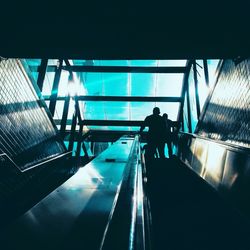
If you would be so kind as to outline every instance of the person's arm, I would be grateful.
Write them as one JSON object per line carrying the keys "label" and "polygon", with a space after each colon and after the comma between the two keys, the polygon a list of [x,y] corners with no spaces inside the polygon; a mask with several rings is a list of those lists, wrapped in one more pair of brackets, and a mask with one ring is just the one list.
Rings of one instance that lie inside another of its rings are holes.
{"label": "person's arm", "polygon": [[142,125],[141,126],[139,133],[143,133],[142,132],[145,128],[146,126],[147,118],[146,116],[145,120],[144,120]]}
{"label": "person's arm", "polygon": [[171,120],[169,118],[168,123],[169,121],[170,132],[172,133],[174,131],[175,123]]}

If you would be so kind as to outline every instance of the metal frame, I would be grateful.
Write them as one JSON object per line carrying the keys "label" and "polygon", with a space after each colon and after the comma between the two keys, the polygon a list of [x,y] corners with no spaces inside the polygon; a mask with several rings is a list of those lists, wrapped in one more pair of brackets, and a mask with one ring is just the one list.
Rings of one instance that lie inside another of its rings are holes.
{"label": "metal frame", "polygon": [[209,79],[208,66],[207,61],[205,58],[203,61],[204,69],[204,73],[206,85],[209,86]]}
{"label": "metal frame", "polygon": [[[110,101],[129,102],[180,102],[182,101],[182,97],[152,97],[132,96],[77,96],[72,99],[74,99],[80,101]],[[54,100],[54,96],[44,96],[44,100]],[[67,96],[63,97],[56,97],[56,100],[63,101],[67,99]]]}
{"label": "metal frame", "polygon": [[[182,130],[184,130],[184,117],[183,110],[184,108],[185,96],[187,92],[189,95],[189,91],[187,91],[188,87],[189,87],[188,80],[189,77],[192,64],[192,62],[193,61],[189,60],[186,65],[187,69],[188,69],[184,76],[183,81],[181,96],[181,102],[178,113],[177,120],[182,126]],[[189,121],[188,122],[189,124]],[[189,128],[189,125],[188,126]]]}
{"label": "metal frame", "polygon": [[[61,125],[60,131],[63,138],[69,134],[69,143],[68,150],[72,150],[75,139],[77,142],[76,156],[80,156],[81,146],[82,146],[86,156],[88,157],[86,148],[83,142],[87,137],[82,136],[82,133],[84,125],[103,126],[123,126],[140,127],[144,121],[130,120],[82,120],[81,113],[79,107],[79,101],[96,101],[125,102],[179,102],[180,104],[178,115],[177,123],[183,125],[184,118],[183,113],[185,98],[187,94],[188,130],[191,134],[192,130],[191,112],[188,79],[192,65],[193,65],[197,114],[199,118],[200,112],[198,89],[198,83],[195,60],[189,60],[185,66],[186,67],[138,67],[116,66],[74,66],[70,65],[69,61],[64,59],[66,66],[62,65],[63,60],[59,60],[59,66],[47,66],[48,59],[43,59],[40,66],[35,66],[31,67],[31,70],[35,71],[39,70],[39,87],[42,89],[44,77],[46,72],[55,72],[55,74],[51,96],[44,96],[44,100],[50,100],[49,108],[53,117],[55,111],[56,101],[64,101],[63,115],[61,120],[54,120],[57,125]],[[174,97],[170,96],[166,97],[162,96],[155,97],[139,96],[77,96],[72,99],[75,101],[75,111],[71,120],[68,120],[68,113],[70,101],[70,96],[59,97],[57,96],[58,88],[60,80],[61,70],[66,70],[70,73],[75,72],[126,73],[184,73],[182,89],[180,97]],[[207,86],[209,84],[207,62],[207,60],[204,60],[204,72]],[[98,131],[90,130],[94,133],[88,133],[88,136],[94,135],[98,137]],[[71,129],[70,132],[66,130],[66,125],[71,125]],[[123,134],[123,131],[118,131],[116,138],[119,134]],[[77,123],[79,125],[79,129],[77,132],[76,130]],[[117,134],[113,131],[109,131],[108,133]],[[133,135],[137,131],[132,131]],[[76,138],[76,131],[78,135]]]}
{"label": "metal frame", "polygon": [[48,62],[48,59],[43,59],[42,58],[41,63],[39,67],[39,72],[37,82],[37,84],[41,92],[42,92],[43,85],[46,73],[47,66]]}
{"label": "metal frame", "polygon": [[57,99],[58,92],[58,88],[61,74],[63,60],[59,60],[59,64],[57,68],[56,66],[56,69],[53,83],[51,95],[49,106],[49,109],[52,115],[52,117],[54,116],[56,103]]}
{"label": "metal frame", "polygon": [[143,123],[143,121],[139,121],[123,120],[124,121],[120,120],[83,120],[82,123],[83,125],[104,126],[138,126],[140,127]]}
{"label": "metal frame", "polygon": [[200,115],[200,103],[198,89],[198,82],[197,73],[196,60],[194,60],[193,63],[193,70],[194,76],[195,92],[196,107],[197,113],[197,119],[199,119]]}
{"label": "metal frame", "polygon": [[80,124],[80,127],[78,133],[77,144],[76,157],[80,157],[81,147],[82,139],[83,125],[84,124]]}
{"label": "metal frame", "polygon": [[71,151],[73,150],[73,146],[75,137],[75,133],[77,122],[77,116],[76,112],[77,114],[76,108],[75,111],[73,115],[71,127],[70,136],[69,141],[68,150]]}
{"label": "metal frame", "polygon": [[70,102],[70,98],[68,95],[65,100],[64,105],[62,117],[60,124],[60,132],[63,139],[65,135],[66,126],[67,124],[68,113]]}
{"label": "metal frame", "polygon": [[[65,70],[72,72],[81,72],[112,73],[185,73],[187,70],[187,68],[182,66],[171,67],[171,66],[166,67],[162,66],[158,67],[153,67],[133,66],[90,66],[80,65],[82,66],[76,65],[65,65],[67,66],[62,66],[62,69]],[[57,66],[53,66],[49,65],[47,68],[47,72],[54,72],[57,70]],[[31,66],[30,69],[35,72],[40,70],[40,66]]]}
{"label": "metal frame", "polygon": [[187,94],[187,109],[188,115],[187,113],[188,117],[188,129],[189,133],[192,133],[192,126],[191,113],[190,98],[189,87],[189,83],[187,83],[186,96]]}

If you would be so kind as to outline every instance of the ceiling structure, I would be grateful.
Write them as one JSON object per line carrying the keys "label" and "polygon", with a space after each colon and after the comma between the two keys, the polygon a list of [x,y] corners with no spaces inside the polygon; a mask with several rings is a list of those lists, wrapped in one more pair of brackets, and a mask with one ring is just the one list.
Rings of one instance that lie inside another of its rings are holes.
{"label": "ceiling structure", "polygon": [[[57,89],[53,87],[58,63],[58,60],[48,60],[48,63],[42,87],[42,95],[51,110],[52,95],[56,90],[56,99],[55,108],[51,112],[55,121],[60,129],[65,103],[69,96],[76,96],[84,124],[90,129],[137,131],[139,130],[140,122],[144,120],[147,115],[151,114],[154,107],[158,105],[163,113],[168,113],[170,119],[176,121],[182,98],[183,80],[186,69],[187,60],[69,60],[66,66],[67,59],[63,61],[61,67],[60,78]],[[41,59],[25,59],[36,82],[41,63]],[[72,118],[75,111],[74,101],[70,101],[69,105],[66,128],[71,128]],[[72,80],[75,82],[69,83],[70,72],[72,72]]]}
{"label": "ceiling structure", "polygon": [[229,1],[169,1],[165,0],[151,1],[85,1],[73,0],[66,4],[61,1],[7,1],[1,8],[1,38],[0,55],[4,57],[33,58],[109,59],[162,59],[221,58],[234,58],[238,56],[250,56],[249,15],[249,7],[247,2],[238,1],[232,5]]}
{"label": "ceiling structure", "polygon": [[[85,118],[91,117],[97,124],[97,120],[114,120],[118,113],[115,109],[118,104],[121,116],[116,119],[128,121],[136,118],[140,120],[147,114],[139,111],[138,107],[150,113],[154,105],[177,105],[166,112],[174,110],[175,116],[170,117],[175,121],[179,106],[178,102],[162,102],[152,101],[139,102],[139,97],[180,97],[184,72],[158,73],[154,72],[156,67],[165,60],[236,58],[242,58],[250,56],[249,16],[247,3],[239,3],[231,6],[229,2],[217,1],[202,2],[198,1],[170,1],[166,0],[146,1],[110,1],[85,1],[75,0],[65,3],[61,1],[29,1],[9,1],[1,6],[1,25],[0,56],[7,58],[48,59],[54,59],[55,66],[58,59],[72,60],[70,65],[81,66],[83,60],[87,67],[89,62],[93,72],[89,72],[87,68],[74,71],[75,79],[80,79],[79,83],[83,83],[80,96],[95,97],[95,103],[91,106],[91,100],[81,102],[86,103]],[[60,101],[56,98],[64,98],[65,90],[60,83],[57,95],[53,94],[53,85],[55,77],[55,69],[47,67],[45,81],[50,81],[52,89],[43,92],[44,96],[52,96],[53,101],[47,101],[50,110],[56,115]],[[155,67],[153,72],[125,72],[129,68],[114,72],[103,72],[102,68],[95,68],[105,66],[105,60],[124,60],[122,65],[116,62],[113,66],[132,67]],[[68,74],[61,74],[61,80],[68,83]],[[112,109],[113,96],[122,97],[120,101],[116,100]],[[110,100],[97,100],[102,96],[112,96]],[[171,88],[167,89],[166,85],[160,83],[171,81]],[[72,125],[74,116],[73,111],[67,115],[72,118],[70,122]],[[142,60],[148,60],[147,65],[136,63]],[[33,67],[33,75],[38,78],[38,71]],[[125,98],[137,96],[137,102]],[[67,71],[67,65],[62,64],[62,72]],[[110,83],[115,84],[115,88],[109,88]],[[67,121],[62,118],[67,131]],[[96,114],[100,114],[95,120],[92,116]],[[34,67],[41,65],[39,61]],[[111,125],[103,124],[111,129]],[[64,106],[67,100],[62,100]],[[168,80],[169,75],[174,78]],[[63,113],[63,107],[59,108]],[[139,87],[139,83],[144,85]]]}

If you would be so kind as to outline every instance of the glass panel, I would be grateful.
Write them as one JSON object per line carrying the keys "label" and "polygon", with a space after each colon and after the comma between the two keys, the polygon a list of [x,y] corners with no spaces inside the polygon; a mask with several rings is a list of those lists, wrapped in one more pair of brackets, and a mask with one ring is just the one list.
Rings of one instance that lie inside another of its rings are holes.
{"label": "glass panel", "polygon": [[200,109],[202,112],[202,109],[206,100],[209,90],[208,86],[206,84],[205,80],[204,67],[203,60],[196,60],[197,64],[196,69],[197,67],[197,71],[198,87],[198,91],[200,103]]}
{"label": "glass panel", "polygon": [[193,67],[190,72],[188,82],[189,80],[189,89],[190,101],[191,117],[192,128],[192,132],[194,132],[196,125],[198,121],[197,116],[196,102],[195,91],[194,76],[193,71]]}
{"label": "glass panel", "polygon": [[84,113],[84,117],[85,119],[98,120],[128,120],[128,111],[129,103],[127,102],[99,102],[89,101],[85,103]]}
{"label": "glass panel", "polygon": [[127,127],[119,126],[107,126],[109,127],[105,126],[88,126],[89,129],[94,130],[107,130],[122,131],[139,131],[140,127],[129,127],[125,126]]}
{"label": "glass panel", "polygon": [[127,60],[94,60],[94,65],[97,66],[129,66],[129,61]]}
{"label": "glass panel", "polygon": [[40,66],[41,62],[41,59],[26,59],[27,64],[30,66]]}
{"label": "glass panel", "polygon": [[155,74],[156,82],[157,82],[155,92],[155,96],[174,96],[179,97],[181,96],[182,84],[184,74]]}
{"label": "glass panel", "polygon": [[149,102],[145,103],[141,102],[141,103],[134,102],[132,103],[131,104],[131,120],[144,120],[146,116],[151,115],[153,111],[153,108],[157,106],[158,107],[160,108],[161,114],[166,113],[169,115],[169,119],[173,120],[174,122],[177,118],[179,106],[179,103],[162,103],[164,102],[156,103]]}
{"label": "glass panel", "polygon": [[52,88],[55,74],[55,72],[47,72],[45,76],[42,92],[43,95],[51,95]]}
{"label": "glass panel", "polygon": [[54,119],[61,119],[62,117],[64,105],[64,101],[57,101],[56,104],[55,112],[54,117]]}
{"label": "glass panel", "polygon": [[84,119],[88,119],[95,120],[99,119],[100,120],[106,120],[107,114],[106,116],[106,111],[104,106],[104,102],[100,102],[88,101],[89,102],[85,102],[84,109]]}
{"label": "glass panel", "polygon": [[170,120],[176,121],[177,119],[179,107],[180,103],[166,103],[160,102],[162,103],[156,103],[156,106],[160,108],[161,114],[162,115],[163,113],[167,113],[169,117]]}
{"label": "glass panel", "polygon": [[39,75],[38,71],[32,71],[31,68],[33,66],[40,66],[41,62],[41,59],[25,59],[26,62],[30,68],[30,72],[31,72],[32,76],[36,82],[38,78],[38,73]]}
{"label": "glass panel", "polygon": [[[93,63],[96,66],[141,66],[145,67],[149,66],[185,66],[186,64],[186,60],[94,60]],[[84,64],[84,60],[82,60],[82,65]],[[74,60],[74,62],[76,61],[78,60]],[[79,66],[79,61],[78,64]]]}
{"label": "glass panel", "polygon": [[215,60],[207,60],[208,65],[209,79],[209,84],[211,88],[214,84],[216,79],[216,72],[217,74],[216,70],[218,65],[218,63],[221,61],[217,59]]}
{"label": "glass panel", "polygon": [[188,115],[187,100],[187,95],[186,93],[184,101],[183,116],[183,124],[184,132],[188,132]]}
{"label": "glass panel", "polygon": [[162,66],[174,66],[172,67],[179,66],[185,66],[186,64],[186,60],[159,60],[159,64],[157,65]]}
{"label": "glass panel", "polygon": [[155,103],[153,102],[131,102],[131,120],[144,120],[146,116],[152,114],[152,111],[155,106]]}
{"label": "glass panel", "polygon": [[155,77],[154,75],[156,74],[137,73],[132,73],[134,74],[129,74],[131,75],[130,80],[131,78],[131,96],[155,96]]}
{"label": "glass panel", "polygon": [[[176,74],[130,73],[107,73],[99,72],[95,73],[89,72],[73,72],[74,84],[70,86],[68,81],[69,71],[62,70],[58,91],[58,96],[64,96],[69,95],[73,88],[77,95],[108,96],[138,96],[143,97],[166,96],[172,96],[179,97],[181,93],[183,77],[182,73]],[[169,118],[176,121],[177,118],[179,103],[136,102],[80,101],[80,107],[83,119],[100,120],[144,120],[146,116],[151,114],[154,107],[158,105],[163,113],[169,113]],[[150,67],[171,66],[186,66],[186,60],[69,60],[72,65],[116,66],[146,66]],[[55,74],[54,72],[47,72],[45,78],[42,95],[51,95],[51,92]],[[64,101],[57,101],[55,115],[55,119],[61,119],[64,105]],[[96,129],[133,130],[138,130],[138,128],[121,127],[89,126],[89,128]],[[71,99],[68,116],[68,119],[72,119],[75,103]],[[35,66],[40,65],[40,61],[30,60],[30,64]],[[59,60],[49,60],[48,65],[57,65]]]}

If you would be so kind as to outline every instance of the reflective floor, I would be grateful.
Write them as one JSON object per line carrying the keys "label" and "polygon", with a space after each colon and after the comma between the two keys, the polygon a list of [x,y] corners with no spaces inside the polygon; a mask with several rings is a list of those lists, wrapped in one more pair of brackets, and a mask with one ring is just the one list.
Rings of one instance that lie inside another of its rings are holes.
{"label": "reflective floor", "polygon": [[250,242],[249,238],[250,228],[249,223],[218,196],[201,178],[194,174],[191,170],[174,160],[165,160],[163,161],[156,161],[152,164],[148,166],[149,182],[149,191],[151,203],[153,226],[153,241],[154,249],[183,250],[212,250],[222,249],[231,250],[245,250],[250,249]]}

